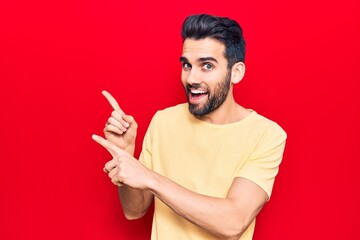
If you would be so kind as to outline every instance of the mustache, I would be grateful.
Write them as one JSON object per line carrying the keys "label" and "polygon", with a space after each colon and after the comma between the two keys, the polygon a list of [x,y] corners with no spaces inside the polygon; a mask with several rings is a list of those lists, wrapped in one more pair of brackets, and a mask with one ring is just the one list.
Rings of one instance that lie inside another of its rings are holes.
{"label": "mustache", "polygon": [[192,84],[186,84],[186,89],[188,90],[193,89],[197,90],[195,89],[200,89],[200,88],[204,89],[208,89],[208,88],[204,83],[203,85],[199,83],[194,83]]}

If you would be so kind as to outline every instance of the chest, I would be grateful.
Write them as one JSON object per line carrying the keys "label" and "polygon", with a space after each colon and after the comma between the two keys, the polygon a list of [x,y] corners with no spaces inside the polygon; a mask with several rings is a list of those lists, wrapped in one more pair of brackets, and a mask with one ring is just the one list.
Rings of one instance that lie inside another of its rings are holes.
{"label": "chest", "polygon": [[179,184],[193,191],[203,194],[220,197],[225,197],[237,173],[245,163],[251,154],[251,149],[254,148],[254,141],[249,140],[248,133],[244,132],[235,132],[231,129],[227,130],[219,129],[205,131],[201,128],[171,129],[171,128],[158,135],[153,145],[153,169],[157,172],[169,178]]}

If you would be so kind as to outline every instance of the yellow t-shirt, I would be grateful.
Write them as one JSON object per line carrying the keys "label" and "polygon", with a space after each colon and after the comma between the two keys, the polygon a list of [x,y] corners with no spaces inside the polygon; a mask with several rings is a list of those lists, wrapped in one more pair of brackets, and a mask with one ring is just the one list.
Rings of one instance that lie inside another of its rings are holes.
{"label": "yellow t-shirt", "polygon": [[[222,125],[211,124],[197,119],[188,111],[188,104],[180,104],[157,112],[151,122],[144,139],[142,152],[140,156],[140,161],[149,168],[188,189],[197,193],[220,198],[225,198],[235,177],[242,177],[250,180],[259,185],[270,197],[274,180],[281,162],[285,144],[286,134],[279,125],[253,111],[245,118],[238,122]],[[157,198],[155,198],[155,207],[152,230],[152,239],[161,240],[178,239],[209,240],[217,238],[179,216]],[[240,239],[245,240],[252,239],[255,223],[255,219]]]}

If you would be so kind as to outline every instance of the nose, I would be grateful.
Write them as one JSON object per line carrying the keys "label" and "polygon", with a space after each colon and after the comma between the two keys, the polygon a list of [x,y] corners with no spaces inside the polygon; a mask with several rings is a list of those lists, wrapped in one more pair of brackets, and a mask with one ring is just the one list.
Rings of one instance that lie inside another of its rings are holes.
{"label": "nose", "polygon": [[190,85],[197,84],[198,84],[201,82],[201,78],[200,75],[196,69],[190,69],[192,70],[182,72],[183,80],[185,80],[186,83]]}

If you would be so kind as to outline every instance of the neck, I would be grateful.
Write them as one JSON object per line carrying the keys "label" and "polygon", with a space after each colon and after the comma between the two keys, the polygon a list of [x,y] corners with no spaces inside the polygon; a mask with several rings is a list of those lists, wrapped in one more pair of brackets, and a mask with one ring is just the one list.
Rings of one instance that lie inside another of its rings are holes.
{"label": "neck", "polygon": [[198,119],[209,123],[222,125],[223,124],[227,124],[236,122],[241,120],[251,113],[250,112],[250,111],[241,106],[237,103],[233,97],[231,93],[222,105],[218,108],[212,112],[206,115],[201,117],[197,117]]}

